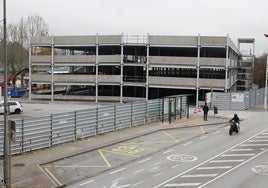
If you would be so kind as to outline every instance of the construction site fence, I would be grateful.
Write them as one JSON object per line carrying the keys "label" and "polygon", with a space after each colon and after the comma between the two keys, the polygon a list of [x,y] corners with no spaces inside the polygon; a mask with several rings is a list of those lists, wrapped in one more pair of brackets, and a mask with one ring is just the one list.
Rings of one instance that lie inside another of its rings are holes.
{"label": "construction site fence", "polygon": [[[155,99],[153,100],[132,102],[130,103],[118,104],[107,107],[98,107],[94,109],[79,110],[71,112],[54,114],[47,116],[32,118],[28,118],[17,120],[15,120],[15,133],[13,136],[11,143],[11,154],[22,154],[27,152],[50,147],[64,143],[107,133],[108,132],[118,131],[125,128],[134,127],[154,122],[158,122],[168,120],[168,115],[164,112],[163,99]],[[4,152],[4,123],[0,121],[0,155],[3,156]]]}

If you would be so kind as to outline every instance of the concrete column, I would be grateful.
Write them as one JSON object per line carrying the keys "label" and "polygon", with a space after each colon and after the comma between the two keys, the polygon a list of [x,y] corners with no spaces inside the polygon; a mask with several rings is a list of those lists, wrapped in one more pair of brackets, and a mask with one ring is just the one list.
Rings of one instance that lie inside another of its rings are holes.
{"label": "concrete column", "polygon": [[148,101],[149,86],[149,46],[150,48],[149,34],[147,34],[147,45],[146,43],[147,49],[147,55],[146,59],[147,57],[146,64],[146,85],[145,83],[146,91],[146,101]]}
{"label": "concrete column", "polygon": [[198,49],[197,58],[197,67],[196,65],[197,71],[197,76],[196,91],[196,107],[198,107],[199,103],[198,105],[199,99],[199,85],[200,69],[200,51],[201,47],[200,40],[200,34],[198,34],[198,38],[197,51]]}
{"label": "concrete column", "polygon": [[226,94],[228,90],[228,69],[229,55],[229,45],[228,38],[229,40],[229,35],[227,35],[226,42],[226,58],[225,73],[225,89],[224,90]]}
{"label": "concrete column", "polygon": [[51,101],[54,101],[54,37],[52,34],[51,39]]}
{"label": "concrete column", "polygon": [[98,100],[98,68],[99,64],[98,60],[99,48],[99,38],[97,33],[96,38],[96,52],[95,65],[96,71],[95,86],[95,101],[97,104]]}
{"label": "concrete column", "polygon": [[121,51],[120,66],[121,70],[120,71],[120,103],[123,103],[123,67],[124,65],[123,66],[124,61],[123,63],[124,51],[124,36],[122,32],[121,37]]}

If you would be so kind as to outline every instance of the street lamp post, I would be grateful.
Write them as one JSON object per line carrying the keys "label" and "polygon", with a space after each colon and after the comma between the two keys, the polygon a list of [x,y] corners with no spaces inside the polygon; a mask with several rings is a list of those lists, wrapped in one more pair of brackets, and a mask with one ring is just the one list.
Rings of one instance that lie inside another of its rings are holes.
{"label": "street lamp post", "polygon": [[[267,85],[268,71],[268,45],[267,48],[267,56],[266,69],[265,84],[265,89],[264,104],[264,109],[267,109]],[[268,34],[264,34],[265,37],[268,37]]]}

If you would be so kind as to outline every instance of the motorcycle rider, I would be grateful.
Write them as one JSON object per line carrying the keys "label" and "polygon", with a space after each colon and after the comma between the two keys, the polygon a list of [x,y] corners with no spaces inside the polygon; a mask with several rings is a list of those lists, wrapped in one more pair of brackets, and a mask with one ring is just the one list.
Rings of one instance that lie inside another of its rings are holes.
{"label": "motorcycle rider", "polygon": [[240,129],[239,123],[240,125],[240,119],[236,113],[235,113],[233,117],[229,122],[230,122],[234,121],[236,124],[238,129]]}

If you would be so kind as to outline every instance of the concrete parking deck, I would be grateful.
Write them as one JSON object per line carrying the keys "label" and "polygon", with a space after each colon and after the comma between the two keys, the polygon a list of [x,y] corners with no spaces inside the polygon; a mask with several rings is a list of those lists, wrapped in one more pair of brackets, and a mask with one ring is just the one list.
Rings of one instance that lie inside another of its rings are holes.
{"label": "concrete parking deck", "polygon": [[[53,147],[20,155],[12,156],[12,174],[11,178],[12,182],[12,187],[16,188],[27,187],[39,188],[56,187],[64,187],[64,182],[57,182],[57,178],[53,178],[53,174],[48,174],[51,173],[40,166],[40,165],[49,163],[72,156],[91,151],[107,146],[118,143],[144,135],[163,130],[174,129],[196,126],[201,126],[200,133],[205,133],[206,129],[205,126],[218,124],[227,125],[227,122],[235,112],[231,111],[220,111],[215,117],[213,114],[209,114],[208,121],[203,121],[202,112],[194,113],[194,109],[190,109],[190,118],[178,119],[170,124],[166,122],[160,122],[124,129],[120,131],[108,133],[100,136],[92,137],[75,142],[71,142]],[[252,111],[241,111],[237,112],[241,119],[245,120],[255,113],[260,112]],[[1,173],[3,172],[3,161],[1,161]],[[2,178],[3,174],[0,174]]]}

